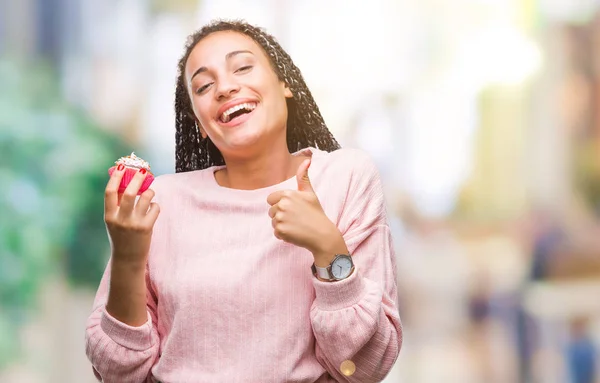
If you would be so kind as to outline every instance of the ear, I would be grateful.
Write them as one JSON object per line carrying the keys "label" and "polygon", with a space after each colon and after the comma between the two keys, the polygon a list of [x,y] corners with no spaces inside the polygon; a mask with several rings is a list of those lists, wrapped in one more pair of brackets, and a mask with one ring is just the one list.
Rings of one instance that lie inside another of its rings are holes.
{"label": "ear", "polygon": [[201,124],[195,115],[192,116],[194,117],[190,117],[195,121],[195,124],[200,134],[203,139],[206,139],[207,135],[203,128]]}
{"label": "ear", "polygon": [[195,114],[193,112],[189,112],[188,110],[187,114],[189,118],[194,120],[197,128],[202,138],[204,139],[208,136],[207,135]]}
{"label": "ear", "polygon": [[286,83],[285,82],[281,82],[281,83],[283,87],[283,93],[286,98],[293,98],[293,95],[290,89]]}

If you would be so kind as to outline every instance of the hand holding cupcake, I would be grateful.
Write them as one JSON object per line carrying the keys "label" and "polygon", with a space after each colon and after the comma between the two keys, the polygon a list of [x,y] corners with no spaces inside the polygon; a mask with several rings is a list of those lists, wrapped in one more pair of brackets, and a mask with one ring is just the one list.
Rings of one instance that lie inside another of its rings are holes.
{"label": "hand holding cupcake", "polygon": [[155,194],[153,190],[148,188],[154,179],[147,162],[133,154],[123,157],[116,161],[116,165],[109,169],[110,178],[107,184],[105,192],[105,221],[111,244],[113,261],[115,266],[120,264],[135,265],[142,268],[145,264],[152,234],[152,229],[159,213],[159,206],[153,200]]}

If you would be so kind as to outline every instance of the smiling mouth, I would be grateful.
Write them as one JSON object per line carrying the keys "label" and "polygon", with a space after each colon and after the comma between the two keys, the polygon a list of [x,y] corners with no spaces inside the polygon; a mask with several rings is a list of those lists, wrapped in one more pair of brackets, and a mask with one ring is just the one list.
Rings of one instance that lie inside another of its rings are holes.
{"label": "smiling mouth", "polygon": [[251,113],[256,107],[258,103],[252,102],[244,103],[236,105],[232,107],[227,110],[219,117],[219,121],[223,123],[227,123],[245,114]]}

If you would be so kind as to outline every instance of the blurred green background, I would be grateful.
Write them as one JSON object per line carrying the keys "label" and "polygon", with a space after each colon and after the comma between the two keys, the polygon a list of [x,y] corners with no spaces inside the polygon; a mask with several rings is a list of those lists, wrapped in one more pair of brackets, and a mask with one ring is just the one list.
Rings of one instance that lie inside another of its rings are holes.
{"label": "blurred green background", "polygon": [[44,278],[51,274],[61,275],[73,286],[94,289],[106,263],[107,245],[106,232],[101,219],[103,215],[103,188],[106,182],[107,165],[128,149],[122,139],[101,129],[84,110],[68,103],[61,95],[56,70],[50,65],[5,57],[0,62],[0,87],[3,91],[0,95],[0,151],[2,155],[2,166],[0,170],[0,183],[6,188],[0,197],[0,208],[3,218],[0,222],[0,301],[2,308],[0,315],[0,369],[19,357],[19,328],[35,310],[35,300],[43,286]]}

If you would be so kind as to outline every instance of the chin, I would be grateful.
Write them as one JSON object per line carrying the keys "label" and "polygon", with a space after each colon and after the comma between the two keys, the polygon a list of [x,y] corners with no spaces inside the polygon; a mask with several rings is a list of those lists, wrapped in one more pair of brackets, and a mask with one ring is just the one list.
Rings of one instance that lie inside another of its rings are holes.
{"label": "chin", "polygon": [[227,152],[234,155],[242,154],[256,147],[260,141],[260,136],[254,135],[245,135],[242,137],[231,137],[231,139],[227,140],[224,146],[227,148],[226,151]]}

